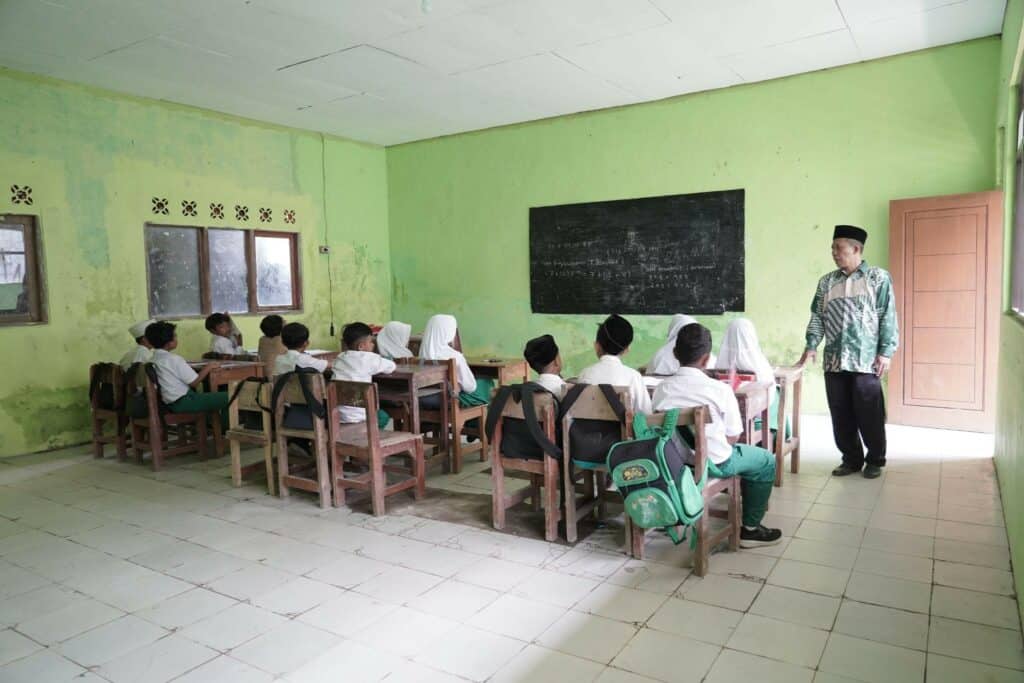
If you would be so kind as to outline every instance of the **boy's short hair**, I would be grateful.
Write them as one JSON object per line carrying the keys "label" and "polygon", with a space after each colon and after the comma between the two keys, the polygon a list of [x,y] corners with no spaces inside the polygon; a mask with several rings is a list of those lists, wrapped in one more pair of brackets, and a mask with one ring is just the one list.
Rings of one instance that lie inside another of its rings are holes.
{"label": "boy's short hair", "polygon": [[150,324],[146,329],[145,336],[150,345],[157,349],[162,349],[174,340],[176,327],[174,324],[164,321],[160,321]]}
{"label": "boy's short hair", "polygon": [[213,313],[205,319],[205,327],[209,332],[214,333],[217,326],[223,323],[230,323],[230,318],[226,315],[222,313]]}
{"label": "boy's short hair", "polygon": [[260,323],[260,328],[264,335],[268,337],[276,337],[281,335],[284,324],[284,320],[281,315],[274,314],[264,317]]}
{"label": "boy's short hair", "polygon": [[293,322],[283,326],[281,333],[282,342],[287,349],[298,349],[309,340],[309,330],[303,323]]}
{"label": "boy's short hair", "polygon": [[527,341],[524,350],[524,358],[532,369],[539,374],[550,364],[556,359],[559,353],[558,347],[552,335],[543,335]]}
{"label": "boy's short hair", "polygon": [[633,339],[633,329],[631,324],[624,318],[616,314],[612,314],[599,325],[597,333],[596,340],[605,352],[612,355],[620,355],[629,347]]}
{"label": "boy's short hair", "polygon": [[703,356],[710,353],[712,349],[712,336],[709,329],[698,323],[692,323],[683,327],[677,336],[673,351],[675,356],[682,366],[687,366],[691,365]]}
{"label": "boy's short hair", "polygon": [[372,337],[373,331],[367,324],[360,322],[353,322],[344,326],[342,333],[342,340],[346,349],[354,349],[363,340],[368,337]]}

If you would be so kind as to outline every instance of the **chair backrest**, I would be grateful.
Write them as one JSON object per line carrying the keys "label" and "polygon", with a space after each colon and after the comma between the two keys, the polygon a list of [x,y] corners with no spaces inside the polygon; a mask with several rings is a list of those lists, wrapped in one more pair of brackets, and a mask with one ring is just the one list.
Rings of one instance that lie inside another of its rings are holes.
{"label": "chair backrest", "polygon": [[441,360],[423,359],[417,359],[417,362],[422,365],[447,365],[447,377],[449,409],[450,415],[454,415],[461,407],[458,399],[459,393],[459,385],[457,367],[455,358]]}
{"label": "chair backrest", "polygon": [[[608,421],[619,422],[619,418],[609,403],[599,385],[586,385],[574,403],[563,415],[563,427],[567,429],[573,419],[604,420]],[[631,404],[628,387],[616,386],[612,388],[628,412]]]}
{"label": "chair backrest", "polygon": [[[696,479],[700,477],[699,473],[703,472],[707,457],[707,442],[705,425],[711,422],[711,414],[706,406],[698,406],[696,407],[679,409],[677,427],[691,426],[694,436],[694,448],[695,458],[694,467],[697,473]],[[648,427],[661,426],[664,422],[665,412],[656,412],[645,416]]]}
{"label": "chair backrest", "polygon": [[[103,410],[122,411],[124,406],[124,393],[125,383],[123,370],[119,364],[103,362],[90,365],[90,404],[93,410]],[[109,400],[108,406],[102,404]]]}
{"label": "chair backrest", "polygon": [[[312,429],[297,429],[288,427],[285,421],[285,409],[289,406],[295,407],[308,405],[305,393],[300,382],[299,374],[295,373],[286,377],[282,375],[284,383],[278,392],[276,381],[273,391],[277,393],[276,399],[272,408],[275,419],[275,424],[280,431],[300,432],[311,435],[319,434],[319,430],[329,427],[330,419],[318,419],[311,411]],[[323,404],[326,409],[327,398],[326,381],[322,373],[310,372],[304,374],[311,400]]]}
{"label": "chair backrest", "polygon": [[[556,403],[553,396],[545,392],[539,391],[533,394],[533,403],[536,417],[542,431],[553,444],[556,439]],[[522,456],[504,451],[503,432],[503,422],[505,418],[526,420],[522,404],[510,398],[503,406],[500,417],[495,425],[491,448],[493,452],[505,457],[516,458]]]}
{"label": "chair backrest", "polygon": [[379,443],[380,437],[380,431],[377,420],[377,413],[379,409],[379,402],[376,385],[371,382],[360,382],[341,380],[333,380],[327,383],[327,403],[332,433],[336,434],[340,433],[342,425],[338,408],[342,406],[364,408],[366,420],[365,425],[369,446],[371,450],[375,449]]}
{"label": "chair backrest", "polygon": [[[151,363],[133,364],[132,368],[142,364],[142,372],[125,372],[124,388],[127,396],[135,395],[141,391],[145,397],[147,412],[146,418],[133,418],[137,419],[160,419],[163,404],[158,381],[154,379],[156,372],[155,365]],[[141,376],[141,384],[139,381]]]}
{"label": "chair backrest", "polygon": [[415,356],[419,356],[419,352],[422,342],[422,335],[411,335],[407,347]]}

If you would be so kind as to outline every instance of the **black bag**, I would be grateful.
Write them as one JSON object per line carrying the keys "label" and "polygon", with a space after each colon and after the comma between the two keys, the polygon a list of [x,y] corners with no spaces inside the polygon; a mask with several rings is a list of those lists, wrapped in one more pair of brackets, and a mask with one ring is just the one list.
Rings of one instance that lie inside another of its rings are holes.
{"label": "black bag", "polygon": [[272,396],[271,406],[276,406],[280,394],[289,379],[293,376],[297,376],[304,397],[306,401],[305,405],[286,406],[282,422],[282,428],[297,430],[312,430],[314,426],[313,418],[323,419],[328,415],[325,402],[316,400],[313,396],[310,384],[311,375],[321,374],[313,368],[297,367],[295,370],[279,375],[275,380]]}
{"label": "black bag", "polygon": [[[622,440],[622,427],[626,419],[626,409],[610,384],[600,384],[600,388],[608,403],[619,419],[619,424],[604,420],[575,419],[570,427],[569,440],[570,447],[574,460],[596,463],[604,463],[612,446]],[[588,385],[584,384],[576,384],[564,397],[561,408],[562,416],[568,411]]]}
{"label": "black bag", "polygon": [[[149,416],[149,408],[145,388],[145,380],[147,376],[154,386],[158,386],[158,380],[155,367],[150,363],[133,363],[125,373],[126,394],[125,399],[125,414],[132,419],[141,419]],[[128,387],[134,387],[133,391],[128,391]]]}
{"label": "black bag", "polygon": [[[556,432],[556,443],[552,443],[541,428],[536,413],[534,398],[539,391],[555,396],[539,384],[532,382],[522,384],[501,386],[488,408],[485,432],[489,441],[493,438],[494,431],[498,420],[503,418],[502,435],[502,452],[512,457],[536,460],[543,459],[545,453],[560,459],[563,452],[558,444],[561,440],[561,424],[557,397],[555,398]],[[505,405],[510,398],[523,406],[524,419],[500,417]]]}
{"label": "black bag", "polygon": [[[100,378],[101,372],[97,371],[90,380],[89,395],[90,403],[96,395],[98,407],[105,410],[116,410],[121,407],[116,405],[113,385],[106,383],[100,384]],[[114,364],[108,363],[101,363],[100,366],[108,366]]]}

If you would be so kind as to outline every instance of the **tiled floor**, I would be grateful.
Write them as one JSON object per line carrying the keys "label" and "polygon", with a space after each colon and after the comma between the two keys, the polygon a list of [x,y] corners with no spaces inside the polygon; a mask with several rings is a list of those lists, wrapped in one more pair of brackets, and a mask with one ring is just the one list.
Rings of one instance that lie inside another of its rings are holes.
{"label": "tiled floor", "polygon": [[[851,681],[956,683],[1024,681],[1024,655],[1003,522],[987,436],[890,427],[890,464],[881,480],[828,477],[835,460],[825,419],[808,418],[802,471],[774,492],[767,522],[785,530],[784,544],[756,551],[715,554],[707,578],[690,577],[687,544],[675,548],[664,536],[650,539],[647,561],[632,561],[621,553],[621,530],[616,523],[597,531],[574,548],[414,516],[416,507],[379,519],[341,509],[323,512],[301,495],[284,504],[264,494],[258,483],[233,490],[224,461],[173,462],[159,475],[137,465],[93,460],[83,448],[1,461],[0,481],[0,681],[246,681],[570,681],[847,682]],[[489,481],[476,463],[459,476],[434,476],[430,486],[484,493]]]}

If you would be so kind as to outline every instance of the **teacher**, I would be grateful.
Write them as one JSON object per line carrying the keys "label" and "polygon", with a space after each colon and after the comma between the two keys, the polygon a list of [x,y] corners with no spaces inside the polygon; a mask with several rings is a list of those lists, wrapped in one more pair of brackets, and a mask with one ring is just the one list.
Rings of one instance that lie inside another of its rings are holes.
{"label": "teacher", "polygon": [[[836,225],[833,237],[832,257],[838,269],[820,278],[811,306],[811,315],[806,332],[806,348],[797,365],[816,359],[816,349],[824,337],[825,343],[822,365],[835,442],[842,455],[842,463],[832,471],[833,476],[846,476],[863,470],[863,476],[870,479],[877,478],[886,462],[885,403],[881,381],[898,346],[898,330],[891,278],[886,270],[868,265],[863,259],[863,249],[868,236],[866,230],[850,225]],[[868,450],[865,460],[861,439]]]}

